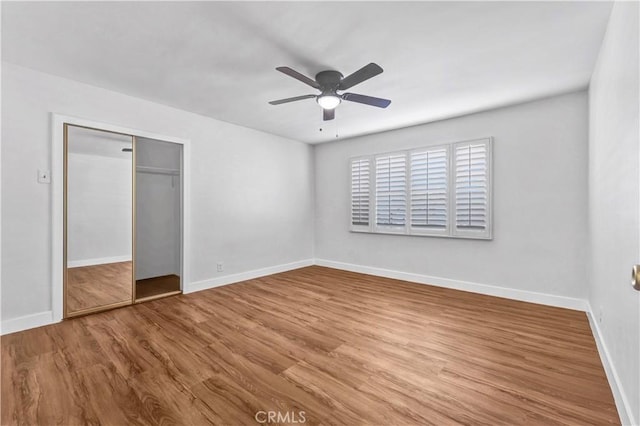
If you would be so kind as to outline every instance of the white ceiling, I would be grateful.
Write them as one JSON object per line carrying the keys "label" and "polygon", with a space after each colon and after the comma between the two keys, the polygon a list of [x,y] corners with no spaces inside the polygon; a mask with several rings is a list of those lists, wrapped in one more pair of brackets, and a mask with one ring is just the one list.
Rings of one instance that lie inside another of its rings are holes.
{"label": "white ceiling", "polygon": [[[314,143],[382,131],[519,102],[585,87],[588,83],[611,9],[611,3],[589,2],[57,2],[2,2],[2,59],[9,62],[297,140]],[[267,101],[316,92],[311,88],[273,69],[286,65],[312,77],[324,69],[336,69],[347,75],[370,62],[376,62],[386,71],[348,91],[391,99],[393,103],[385,110],[345,101],[336,111],[336,121],[323,123],[321,109],[313,99],[277,106],[268,105]]]}

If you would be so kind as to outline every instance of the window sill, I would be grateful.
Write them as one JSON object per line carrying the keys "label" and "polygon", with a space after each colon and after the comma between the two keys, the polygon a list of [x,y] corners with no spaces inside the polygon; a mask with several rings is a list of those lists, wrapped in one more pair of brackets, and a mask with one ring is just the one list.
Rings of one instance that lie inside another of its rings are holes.
{"label": "window sill", "polygon": [[479,240],[490,241],[494,239],[492,235],[487,236],[459,235],[453,235],[438,233],[428,234],[430,233],[408,233],[404,231],[392,231],[380,230],[374,231],[367,229],[353,229],[353,228],[348,231],[353,233],[388,235],[402,236],[415,237],[431,237],[451,239]]}

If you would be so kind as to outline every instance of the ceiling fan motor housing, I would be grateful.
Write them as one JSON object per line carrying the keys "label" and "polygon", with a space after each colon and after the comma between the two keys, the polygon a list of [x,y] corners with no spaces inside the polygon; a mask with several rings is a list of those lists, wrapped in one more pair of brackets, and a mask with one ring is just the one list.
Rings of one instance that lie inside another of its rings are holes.
{"label": "ceiling fan motor housing", "polygon": [[343,76],[340,72],[331,70],[327,70],[318,73],[315,78],[320,87],[323,95],[328,95],[330,94],[335,95]]}

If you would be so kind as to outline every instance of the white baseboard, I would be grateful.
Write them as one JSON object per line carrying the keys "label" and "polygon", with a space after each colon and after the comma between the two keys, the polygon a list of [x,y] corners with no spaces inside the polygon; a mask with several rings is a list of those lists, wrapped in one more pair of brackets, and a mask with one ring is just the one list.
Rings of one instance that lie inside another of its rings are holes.
{"label": "white baseboard", "polygon": [[68,264],[69,268],[89,266],[105,264],[122,262],[131,261],[132,259],[131,255],[127,255],[125,256],[119,256],[100,258],[89,259],[85,259],[73,261],[69,261]]}
{"label": "white baseboard", "polygon": [[288,271],[304,267],[314,265],[314,259],[305,259],[305,260],[284,264],[263,268],[225,276],[186,284],[183,293],[190,293],[222,286],[265,276]]}
{"label": "white baseboard", "polygon": [[2,335],[51,324],[53,323],[53,319],[52,310],[10,319],[2,321],[0,333]]}
{"label": "white baseboard", "polygon": [[321,259],[316,259],[314,264],[332,268],[402,280],[416,283],[448,288],[516,300],[552,306],[581,311],[587,311],[587,301],[582,299],[547,294],[471,282],[404,272],[374,267],[353,264]]}
{"label": "white baseboard", "polygon": [[589,303],[587,314],[593,335],[597,346],[598,352],[614,397],[615,402],[622,425],[638,425],[633,413],[627,397],[622,386],[614,364],[604,340],[603,336]]}

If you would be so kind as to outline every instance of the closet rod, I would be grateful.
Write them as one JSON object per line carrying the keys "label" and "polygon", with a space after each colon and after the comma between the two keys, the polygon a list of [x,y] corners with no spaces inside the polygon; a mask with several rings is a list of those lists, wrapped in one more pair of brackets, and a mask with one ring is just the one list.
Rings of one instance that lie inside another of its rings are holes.
{"label": "closet rod", "polygon": [[137,165],[136,170],[136,171],[141,173],[164,174],[168,175],[179,176],[180,174],[180,170],[176,169],[160,168],[156,167],[138,166]]}

